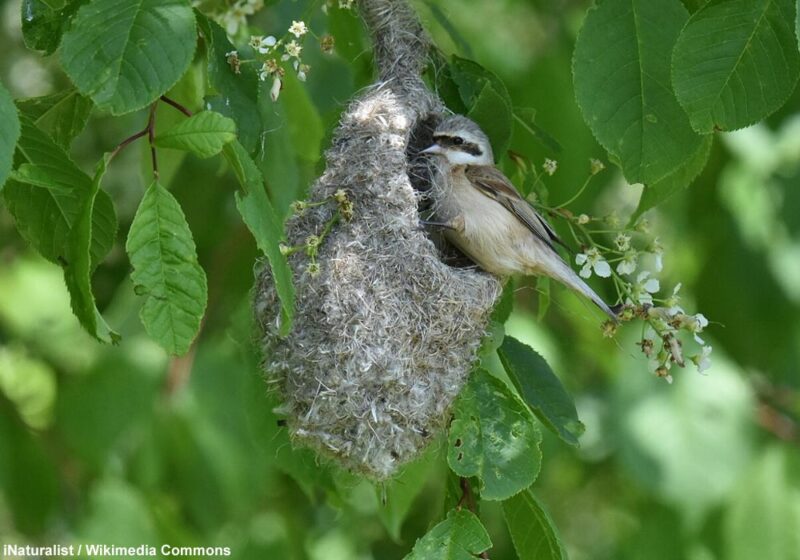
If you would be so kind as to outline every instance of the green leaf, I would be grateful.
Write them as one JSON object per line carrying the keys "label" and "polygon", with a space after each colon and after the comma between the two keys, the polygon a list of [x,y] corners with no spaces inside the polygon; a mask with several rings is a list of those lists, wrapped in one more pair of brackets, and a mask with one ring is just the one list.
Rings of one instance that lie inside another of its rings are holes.
{"label": "green leaf", "polygon": [[[29,118],[23,116],[21,120],[22,130],[18,148],[22,159],[38,169],[25,168],[22,176],[34,176],[38,182],[47,177],[54,184],[49,188],[32,188],[28,185],[16,182],[9,182],[4,193],[7,205],[16,221],[17,228],[25,240],[47,259],[61,265],[66,259],[65,247],[70,230],[77,220],[87,193],[92,190],[92,181],[47,134],[37,128]],[[112,201],[102,189],[97,195],[93,207],[91,257],[92,268],[96,267],[109,252],[116,238],[117,220]]]}
{"label": "green leaf", "polygon": [[490,139],[495,153],[495,160],[499,159],[505,152],[509,145],[512,127],[512,104],[510,96],[503,82],[496,75],[475,62],[454,55],[449,66],[450,73],[454,82],[458,88],[459,94],[467,110],[467,115],[480,126]]}
{"label": "green leaf", "polygon": [[61,52],[64,70],[82,93],[92,98],[97,106],[117,115],[137,110],[153,102],[172,87],[187,69],[193,57],[197,39],[193,12],[185,0],[93,0],[87,5],[80,8],[70,28],[64,35]]}
{"label": "green leaf", "polygon": [[454,418],[450,427],[448,439],[448,464],[455,473],[463,477],[478,476],[482,483],[481,497],[490,500],[504,500],[531,485],[538,475],[541,459],[540,445],[541,435],[528,408],[499,380],[482,370],[478,370],[461,392],[454,406]]}
{"label": "green leaf", "polygon": [[70,293],[72,310],[86,331],[98,340],[105,343],[117,343],[121,337],[109,327],[96,307],[91,285],[91,274],[93,269],[91,255],[92,231],[94,208],[102,178],[105,173],[110,157],[107,153],[98,164],[90,189],[82,195],[78,214],[70,229],[66,244],[65,257],[63,265],[64,269],[65,282]]}
{"label": "green leaf", "polygon": [[507,336],[498,351],[499,356],[504,368],[512,382],[530,408],[544,424],[564,441],[574,446],[578,446],[578,438],[583,432],[585,428],[578,418],[577,412],[572,398],[544,359],[530,347],[511,337]]}
{"label": "green leaf", "polygon": [[412,551],[404,560],[475,560],[477,555],[489,549],[492,545],[490,537],[478,518],[472,513],[464,509],[450,511],[446,519],[435,526],[421,538],[417,541]]}
{"label": "green leaf", "polygon": [[728,560],[800,560],[800,509],[797,505],[800,491],[790,480],[788,458],[785,450],[773,444],[763,455],[747,478],[748,484],[741,484],[735,493],[724,522],[724,534]]}
{"label": "green leaf", "polygon": [[283,89],[279,101],[284,107],[285,125],[288,129],[289,135],[295,156],[315,164],[319,160],[321,153],[321,146],[324,135],[324,126],[318,111],[305,88],[293,73],[289,72],[283,79]]}
{"label": "green leaf", "polygon": [[500,93],[490,83],[486,82],[467,113],[468,117],[479,124],[491,141],[496,161],[507,151],[510,142],[513,120],[511,107]]}
{"label": "green leaf", "polygon": [[59,93],[46,96],[26,99],[17,102],[20,112],[31,118],[39,128],[49,134],[56,144],[67,150],[73,140],[85,127],[94,105],[91,100],[79,94],[75,89],[71,88]]}
{"label": "green leaf", "polygon": [[204,111],[194,115],[156,137],[155,142],[158,147],[189,151],[202,158],[210,157],[219,153],[226,144],[236,139],[236,126],[233,120],[212,111]]}
{"label": "green leaf", "polygon": [[689,15],[679,0],[606,0],[589,10],[577,39],[573,59],[573,69],[576,97],[584,118],[601,145],[619,159],[624,175],[629,182],[650,184],[669,174],[686,162],[699,146],[701,139],[692,129],[685,113],[677,102],[670,83],[670,56],[676,40]]}
{"label": "green leaf", "polygon": [[430,0],[424,2],[431,12],[434,18],[462,53],[468,57],[472,58],[473,54],[472,49],[469,43],[450,20],[441,7]]}
{"label": "green leaf", "polygon": [[648,210],[660,204],[692,183],[702,171],[708,159],[713,141],[713,136],[707,135],[703,140],[699,148],[684,165],[669,175],[644,187],[637,207],[631,218],[630,224],[634,224],[638,217]]}
{"label": "green leaf", "polygon": [[1,191],[12,167],[14,151],[20,135],[20,124],[17,110],[10,95],[1,83],[0,86],[0,189]]}
{"label": "green leaf", "polygon": [[547,514],[531,492],[527,490],[503,502],[503,510],[507,525],[518,556],[520,560],[567,560],[567,554],[560,540],[555,527]]}
{"label": "green leaf", "polygon": [[557,154],[562,152],[563,148],[557,140],[535,122],[536,110],[532,108],[518,108],[514,110],[513,117],[515,121],[519,125],[543,146],[552,152]]}
{"label": "green leaf", "polygon": [[281,316],[280,333],[285,336],[290,332],[294,313],[295,294],[291,271],[285,257],[280,250],[280,244],[284,237],[282,224],[266,194],[262,175],[243,147],[237,141],[225,146],[223,152],[243,188],[243,193],[236,193],[236,205],[245,223],[255,238],[258,248],[267,256],[278,295],[281,302]]}
{"label": "green leaf", "polygon": [[149,335],[172,355],[181,355],[187,351],[198,332],[207,302],[207,288],[206,275],[198,263],[195,245],[188,224],[177,200],[158,182],[154,182],[147,190],[137,211],[130,229],[126,246],[133,269],[131,276],[137,294],[145,296],[145,301],[140,313],[140,317]]}
{"label": "green leaf", "polygon": [[692,16],[680,35],[674,50],[672,62],[673,83],[679,101],[688,114],[694,129],[701,133],[742,128],[761,120],[781,107],[794,89],[800,70],[800,55],[792,27],[796,9],[793,0],[711,0]]}
{"label": "green leaf", "polygon": [[254,152],[259,145],[262,132],[262,126],[257,99],[259,82],[255,65],[241,64],[239,75],[235,73],[228,62],[226,54],[236,49],[229,41],[225,32],[219,25],[196,11],[198,24],[207,42],[208,68],[208,79],[210,85],[217,94],[207,97],[207,108],[231,118],[235,121],[239,140],[249,153]]}
{"label": "green leaf", "polygon": [[71,0],[54,7],[52,2],[46,2],[42,0],[22,0],[21,12],[23,39],[27,48],[34,50],[44,51],[45,56],[51,54],[57,49],[63,34],[80,6],[86,3],[86,0]]}

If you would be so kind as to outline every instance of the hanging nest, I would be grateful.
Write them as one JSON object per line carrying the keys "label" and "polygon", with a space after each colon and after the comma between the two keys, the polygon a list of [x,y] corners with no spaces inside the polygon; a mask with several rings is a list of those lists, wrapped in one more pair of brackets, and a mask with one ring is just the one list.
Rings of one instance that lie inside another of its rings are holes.
{"label": "hanging nest", "polygon": [[431,143],[431,130],[446,109],[420,79],[430,44],[417,18],[404,0],[361,0],[359,8],[373,40],[380,80],[355,100],[344,113],[326,155],[327,169],[310,190],[307,209],[297,213],[287,222],[288,245],[297,246],[321,239],[315,259],[302,250],[289,256],[297,294],[295,319],[289,337],[278,334],[280,306],[268,266],[259,273],[255,304],[257,319],[262,329],[266,376],[281,400],[293,442],[313,448],[348,469],[381,480],[391,476],[402,465],[415,458],[444,427],[447,412],[472,368],[502,284],[495,277],[471,268],[457,268],[444,263],[440,252],[419,224],[419,206],[436,194],[429,179],[434,171],[417,153]]}

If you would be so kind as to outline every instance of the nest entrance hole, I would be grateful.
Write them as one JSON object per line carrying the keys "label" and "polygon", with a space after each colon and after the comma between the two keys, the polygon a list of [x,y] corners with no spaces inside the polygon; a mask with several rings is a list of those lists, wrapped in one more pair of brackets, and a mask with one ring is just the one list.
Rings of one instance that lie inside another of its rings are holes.
{"label": "nest entrance hole", "polygon": [[[433,144],[433,132],[443,118],[441,114],[432,112],[419,119],[411,131],[406,151],[407,167],[409,180],[416,193],[420,220],[431,220],[435,203],[433,181],[437,172],[435,164],[430,158],[420,153]],[[441,228],[436,226],[422,226],[426,236],[437,246],[440,261],[449,266],[455,268],[479,268],[474,262],[446,239]]]}

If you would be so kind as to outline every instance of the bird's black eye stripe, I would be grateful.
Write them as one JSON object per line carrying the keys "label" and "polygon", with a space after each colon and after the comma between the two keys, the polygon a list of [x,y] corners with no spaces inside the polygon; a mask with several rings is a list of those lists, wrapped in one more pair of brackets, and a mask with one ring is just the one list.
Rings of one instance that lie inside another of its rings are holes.
{"label": "bird's black eye stripe", "polygon": [[480,156],[484,154],[477,144],[465,141],[463,137],[443,134],[437,134],[433,136],[434,141],[439,145],[443,147],[454,146],[458,146],[458,150],[468,153],[475,156]]}

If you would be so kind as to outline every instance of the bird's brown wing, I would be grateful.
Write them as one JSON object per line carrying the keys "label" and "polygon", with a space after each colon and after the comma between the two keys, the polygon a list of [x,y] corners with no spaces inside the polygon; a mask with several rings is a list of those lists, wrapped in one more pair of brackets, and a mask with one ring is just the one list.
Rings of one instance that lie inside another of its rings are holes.
{"label": "bird's brown wing", "polygon": [[502,172],[493,166],[467,166],[465,173],[471,184],[484,194],[498,202],[513,214],[538,238],[548,246],[555,251],[554,242],[566,247],[549,224],[545,221],[527,201],[523,199]]}

